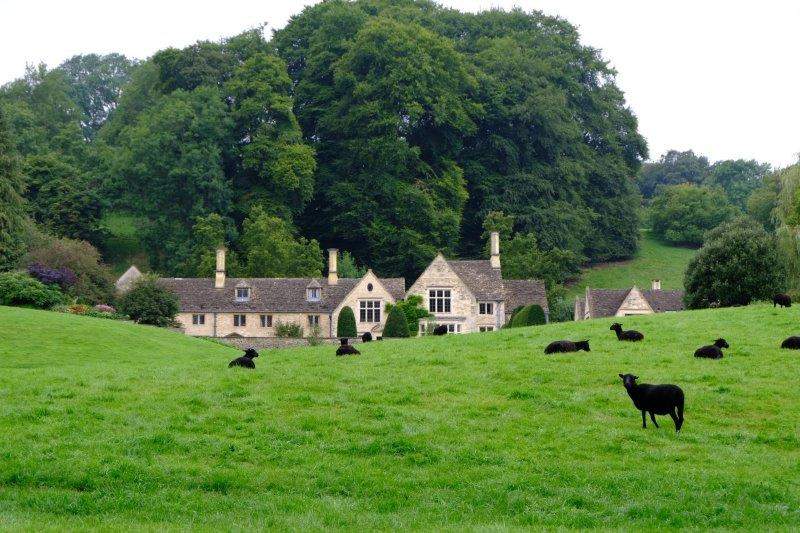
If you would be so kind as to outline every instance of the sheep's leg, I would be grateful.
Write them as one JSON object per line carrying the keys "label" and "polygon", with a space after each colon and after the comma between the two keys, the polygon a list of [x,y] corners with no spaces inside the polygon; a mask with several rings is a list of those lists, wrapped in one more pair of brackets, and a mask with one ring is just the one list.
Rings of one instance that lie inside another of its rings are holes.
{"label": "sheep's leg", "polygon": [[646,411],[643,410],[641,411],[642,417],[643,428],[646,429]]}
{"label": "sheep's leg", "polygon": [[655,418],[655,416],[653,412],[651,410],[650,415],[651,419],[656,428],[660,428],[659,427]]}
{"label": "sheep's leg", "polygon": [[671,418],[672,418],[675,425],[676,431],[677,433],[680,429],[680,424],[678,415],[676,414],[676,410],[674,407],[673,410],[669,413]]}

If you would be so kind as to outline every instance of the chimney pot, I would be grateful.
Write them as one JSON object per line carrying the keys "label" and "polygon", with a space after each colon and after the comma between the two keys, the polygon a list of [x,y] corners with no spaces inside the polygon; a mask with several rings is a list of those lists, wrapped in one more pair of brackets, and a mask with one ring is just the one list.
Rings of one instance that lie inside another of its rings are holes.
{"label": "chimney pot", "polygon": [[338,253],[338,249],[334,248],[328,248],[328,285],[338,285],[338,274],[337,267]]}
{"label": "chimney pot", "polygon": [[661,283],[660,279],[653,279],[652,282],[652,290],[661,290]]}
{"label": "chimney pot", "polygon": [[493,268],[500,268],[500,260],[499,237],[499,232],[494,231],[490,233],[490,263]]}

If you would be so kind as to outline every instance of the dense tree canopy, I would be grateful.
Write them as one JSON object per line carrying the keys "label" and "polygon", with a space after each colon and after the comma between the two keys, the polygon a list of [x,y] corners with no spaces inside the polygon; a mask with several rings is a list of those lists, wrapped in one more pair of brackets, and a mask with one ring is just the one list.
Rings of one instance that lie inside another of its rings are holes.
{"label": "dense tree canopy", "polygon": [[5,118],[4,110],[0,106],[0,271],[10,268],[23,251],[20,238],[25,220],[24,202],[22,195],[24,184],[20,171],[18,157],[13,146]]}
{"label": "dense tree canopy", "polygon": [[702,244],[705,232],[735,217],[740,211],[731,205],[722,189],[705,187],[687,184],[660,187],[660,191],[653,201],[650,213],[653,235],[672,244],[696,246]]}

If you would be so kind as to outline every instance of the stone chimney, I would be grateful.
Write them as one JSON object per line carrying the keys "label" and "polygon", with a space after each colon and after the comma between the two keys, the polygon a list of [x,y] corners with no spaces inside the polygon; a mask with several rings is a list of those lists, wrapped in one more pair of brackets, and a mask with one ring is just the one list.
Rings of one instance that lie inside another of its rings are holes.
{"label": "stone chimney", "polygon": [[655,291],[657,290],[661,290],[661,283],[660,279],[653,279],[652,282],[651,288]]}
{"label": "stone chimney", "polygon": [[337,261],[338,257],[338,249],[334,248],[328,248],[328,285],[337,285],[338,283]]}
{"label": "stone chimney", "polygon": [[226,275],[225,265],[226,251],[224,247],[221,247],[216,250],[216,263],[215,282],[214,286],[218,289],[224,288],[225,285]]}
{"label": "stone chimney", "polygon": [[490,263],[493,268],[499,269],[501,265],[500,264],[499,233],[496,230],[490,233]]}

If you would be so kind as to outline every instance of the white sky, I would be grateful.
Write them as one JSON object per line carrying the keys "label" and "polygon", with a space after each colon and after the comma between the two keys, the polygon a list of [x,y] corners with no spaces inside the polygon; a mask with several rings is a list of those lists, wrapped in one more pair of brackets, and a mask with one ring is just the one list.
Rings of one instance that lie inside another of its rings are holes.
{"label": "white sky", "polygon": [[[640,122],[640,130],[649,142],[651,158],[656,158],[669,148],[692,149],[713,159],[754,158],[780,167],[795,162],[800,149],[800,61],[800,2],[793,0],[658,0],[441,0],[443,4],[463,10],[476,11],[492,7],[534,9],[561,16],[579,27],[583,43],[599,48],[618,72],[618,82]],[[269,29],[281,28],[291,16],[315,0],[234,0],[229,2],[150,0],[115,2],[92,0],[0,0],[0,84],[21,76],[26,63],[44,62],[53,67],[74,54],[119,52],[131,57],[144,58],[167,46],[182,47],[200,39],[218,39],[266,22]]]}

